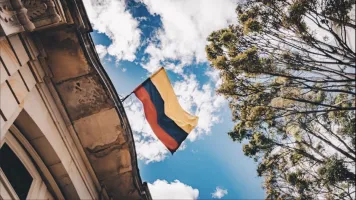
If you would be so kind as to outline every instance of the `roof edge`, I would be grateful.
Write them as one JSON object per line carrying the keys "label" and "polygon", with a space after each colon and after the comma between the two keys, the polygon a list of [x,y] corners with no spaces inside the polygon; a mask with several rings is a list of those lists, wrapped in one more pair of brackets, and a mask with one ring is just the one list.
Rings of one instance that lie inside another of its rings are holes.
{"label": "roof edge", "polygon": [[118,113],[124,129],[127,134],[128,138],[128,143],[131,156],[132,172],[136,188],[139,192],[140,196],[144,199],[151,200],[152,198],[148,186],[146,182],[143,183],[140,175],[139,170],[137,159],[136,149],[133,137],[133,133],[123,105],[116,90],[107,73],[102,65],[100,61],[99,56],[95,48],[95,45],[90,34],[93,30],[84,6],[83,1],[68,0],[67,3],[71,3],[73,5],[67,5],[70,7],[72,15],[75,14],[75,23],[79,23],[77,27],[78,38],[81,44],[85,54],[88,59],[88,63],[97,71],[107,89],[109,94],[114,102],[117,113]]}

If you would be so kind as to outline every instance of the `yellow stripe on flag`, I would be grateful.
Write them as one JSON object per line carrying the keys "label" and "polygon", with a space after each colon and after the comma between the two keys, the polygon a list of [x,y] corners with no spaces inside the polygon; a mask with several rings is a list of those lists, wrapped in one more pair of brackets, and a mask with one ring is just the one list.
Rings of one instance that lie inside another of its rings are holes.
{"label": "yellow stripe on flag", "polygon": [[166,116],[170,118],[180,127],[187,133],[190,133],[193,128],[197,125],[198,121],[198,117],[191,115],[184,110],[180,105],[172,87],[165,70],[162,67],[158,72],[152,75],[150,79],[155,86],[159,92],[163,100],[165,105],[164,106]]}

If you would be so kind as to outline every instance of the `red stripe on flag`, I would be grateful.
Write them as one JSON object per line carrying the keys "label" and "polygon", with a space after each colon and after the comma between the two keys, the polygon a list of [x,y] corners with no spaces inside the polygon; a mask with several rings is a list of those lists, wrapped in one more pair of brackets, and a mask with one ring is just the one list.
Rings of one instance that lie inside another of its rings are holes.
{"label": "red stripe on flag", "polygon": [[172,152],[174,152],[179,146],[179,144],[168,134],[159,126],[157,118],[157,112],[153,103],[152,102],[148,93],[144,87],[141,86],[135,90],[135,94],[140,100],[143,103],[145,115],[147,120],[151,127],[153,131],[162,143]]}

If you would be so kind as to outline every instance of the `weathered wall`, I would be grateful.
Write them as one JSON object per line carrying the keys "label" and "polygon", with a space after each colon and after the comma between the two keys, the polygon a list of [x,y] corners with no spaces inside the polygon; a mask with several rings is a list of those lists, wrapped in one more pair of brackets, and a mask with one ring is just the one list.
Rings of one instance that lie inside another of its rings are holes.
{"label": "weathered wall", "polygon": [[[104,199],[151,199],[147,186],[143,184],[139,174],[132,132],[126,114],[113,86],[101,64],[90,35],[92,30],[82,1],[68,0],[51,0],[45,1],[47,7],[37,16],[31,18],[31,12],[44,6],[42,1],[36,0],[32,4],[28,4],[32,0],[2,0],[0,6],[7,5],[6,10],[0,10],[2,15],[0,19],[1,91],[1,133],[5,133],[14,122],[24,133],[36,151],[40,154],[67,198],[97,199],[99,196]],[[36,125],[31,127],[26,121]],[[9,16],[9,10],[13,15]]]}
{"label": "weathered wall", "polygon": [[[44,162],[55,178],[65,197],[69,199],[93,199],[98,197],[98,193],[96,189],[82,157],[70,134],[70,130],[66,127],[65,123],[45,82],[45,73],[42,68],[44,59],[39,53],[31,38],[23,34],[5,37],[0,40],[0,45],[1,89],[1,140],[3,140],[5,134],[11,125],[16,121],[16,125],[22,129],[28,140],[42,158]],[[36,127],[30,125],[30,119]]]}
{"label": "weathered wall", "polygon": [[81,43],[77,33],[70,27],[64,29],[50,30],[44,31],[40,33],[40,37],[43,44],[43,48],[47,52],[48,66],[53,76],[52,81],[66,110],[88,158],[101,184],[107,189],[108,195],[116,199],[120,198],[129,199],[139,199],[141,195],[137,189],[133,173],[132,160],[137,158],[131,157],[130,147],[129,143],[134,142],[128,139],[128,133],[124,129],[117,109],[102,77],[97,72],[92,63],[87,63],[89,59],[81,47],[86,44]]}

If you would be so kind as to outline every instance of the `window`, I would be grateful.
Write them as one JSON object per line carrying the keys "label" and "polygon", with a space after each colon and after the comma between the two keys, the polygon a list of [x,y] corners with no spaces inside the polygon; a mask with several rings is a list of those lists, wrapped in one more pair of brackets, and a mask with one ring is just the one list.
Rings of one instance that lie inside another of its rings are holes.
{"label": "window", "polygon": [[10,148],[6,143],[1,147],[0,152],[0,157],[1,161],[0,166],[9,182],[15,191],[20,200],[25,200],[29,192],[33,179],[32,177],[23,164],[16,155]]}
{"label": "window", "polygon": [[0,167],[0,199],[18,199],[22,200],[29,199],[43,199],[52,200],[53,198],[51,192],[47,189],[47,185],[43,180],[34,164],[29,152],[20,144],[18,139],[13,135],[15,134],[20,135],[21,133],[15,127],[11,127],[10,130],[6,134],[4,140],[0,142]]}

